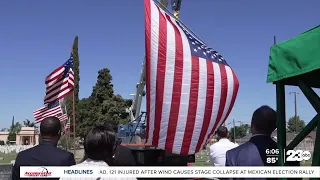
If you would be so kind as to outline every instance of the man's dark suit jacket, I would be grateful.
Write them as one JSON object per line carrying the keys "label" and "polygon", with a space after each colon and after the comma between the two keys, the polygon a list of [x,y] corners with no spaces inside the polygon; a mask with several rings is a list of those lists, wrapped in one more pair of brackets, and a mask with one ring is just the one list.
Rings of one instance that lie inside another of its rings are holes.
{"label": "man's dark suit jacket", "polygon": [[[20,179],[20,166],[71,166],[76,164],[73,153],[68,152],[57,148],[57,144],[52,143],[48,141],[41,141],[40,144],[34,147],[18,153],[12,172],[12,180],[16,180]],[[39,180],[39,178],[36,179]]]}
{"label": "man's dark suit jacket", "polygon": [[[267,157],[266,154],[266,149],[277,149],[277,144],[270,136],[262,135],[257,135],[250,138],[249,142],[248,142],[226,152],[226,166],[267,166],[265,165],[271,166],[275,166],[278,164],[274,164],[268,165],[266,162]],[[240,178],[243,179],[252,179],[250,180],[256,179],[263,180],[263,178]]]}
{"label": "man's dark suit jacket", "polygon": [[119,145],[116,150],[115,155],[115,162],[116,166],[132,166],[136,165],[136,163],[132,150],[130,148]]}

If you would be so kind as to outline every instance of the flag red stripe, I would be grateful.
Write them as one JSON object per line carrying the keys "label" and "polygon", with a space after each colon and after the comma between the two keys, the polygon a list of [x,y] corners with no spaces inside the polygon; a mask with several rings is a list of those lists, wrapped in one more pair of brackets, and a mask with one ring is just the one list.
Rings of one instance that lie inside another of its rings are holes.
{"label": "flag red stripe", "polygon": [[[146,106],[147,112],[146,123],[148,127],[150,124],[150,93],[151,95],[150,86],[150,71],[151,51],[151,21],[150,2],[149,0],[145,0],[144,2],[145,6],[145,37],[145,42],[146,56],[145,61],[146,69]],[[148,142],[149,138],[149,129],[147,126],[146,131],[146,142]]]}
{"label": "flag red stripe", "polygon": [[208,134],[207,139],[209,139],[213,135],[215,130],[216,130],[218,124],[221,120],[223,112],[225,108],[227,95],[228,85],[227,75],[225,67],[223,64],[219,64],[220,71],[221,77],[221,89],[220,100],[218,114],[216,120],[212,129],[210,133]]}
{"label": "flag red stripe", "polygon": [[75,87],[71,86],[67,86],[65,87],[62,89],[61,89],[55,93],[51,95],[50,96],[45,98],[45,103],[48,103],[54,101],[59,100],[63,98],[72,92],[72,89]]}
{"label": "flag red stripe", "polygon": [[53,115],[62,113],[61,109],[58,107],[56,108],[55,108],[51,110],[51,109],[41,115],[41,119],[45,118],[43,117],[48,117]]}
{"label": "flag red stripe", "polygon": [[230,68],[221,55],[211,48],[208,47],[201,41],[180,22],[164,12],[158,5],[151,0],[145,0],[145,21],[146,25],[145,29],[146,57],[146,73],[147,113],[146,142],[172,153],[179,154],[192,154],[200,151],[203,146],[227,117],[232,109],[238,89],[238,82]]}
{"label": "flag red stripe", "polygon": [[47,95],[60,88],[60,87],[69,83],[67,79],[62,79],[58,81],[54,84],[53,85],[46,88],[46,93]]}
{"label": "flag red stripe", "polygon": [[36,116],[33,117],[38,120],[40,119],[43,119],[43,117],[46,117],[56,113],[57,111],[58,113],[62,112],[60,107],[57,107],[44,111],[40,114]]}
{"label": "flag red stripe", "polygon": [[204,116],[203,124],[201,129],[199,139],[196,147],[196,151],[198,151],[202,148],[201,145],[204,140],[206,134],[208,130],[211,119],[213,107],[214,95],[214,85],[215,87],[214,79],[214,75],[213,62],[208,60],[206,61],[207,65],[207,85],[206,100]]}
{"label": "flag red stripe", "polygon": [[191,80],[190,97],[189,102],[189,106],[187,120],[183,141],[181,152],[181,154],[188,154],[189,152],[190,147],[194,129],[195,125],[196,116],[197,110],[198,97],[199,89],[199,77],[200,79],[199,71],[200,67],[199,66],[199,58],[195,57],[192,57],[192,65]]}
{"label": "flag red stripe", "polygon": [[[157,109],[155,112],[154,134],[152,144],[153,145],[158,147],[161,122],[162,112],[163,103],[164,83],[165,79],[166,63],[167,42],[167,25],[165,17],[161,14],[159,16],[159,26],[160,24],[159,32],[158,59],[157,70],[156,91],[156,105]],[[159,7],[157,7],[159,12],[160,11]]]}
{"label": "flag red stripe", "polygon": [[[62,69],[64,69],[64,66],[61,66],[56,69],[50,74],[46,77],[46,79],[45,84],[49,84],[58,79],[61,78],[62,74],[63,76],[63,72]],[[59,71],[61,71],[61,73],[55,74],[56,73]]]}
{"label": "flag red stripe", "polygon": [[230,106],[227,113],[225,118],[222,123],[224,123],[227,119],[227,118],[229,115],[233,107],[238,93],[239,85],[239,81],[235,74],[233,70],[231,68],[233,79],[233,84],[234,82],[233,88],[234,86],[233,91],[233,93],[231,101]]}
{"label": "flag red stripe", "polygon": [[167,136],[166,140],[165,149],[169,151],[170,152],[172,151],[175,138],[174,139],[177,126],[179,114],[180,102],[182,86],[183,72],[183,59],[184,61],[183,52],[183,47],[182,40],[180,32],[167,14],[166,16],[168,21],[173,27],[175,35],[175,60],[174,75],[174,79],[172,93],[172,98],[171,103],[170,114],[168,124]]}

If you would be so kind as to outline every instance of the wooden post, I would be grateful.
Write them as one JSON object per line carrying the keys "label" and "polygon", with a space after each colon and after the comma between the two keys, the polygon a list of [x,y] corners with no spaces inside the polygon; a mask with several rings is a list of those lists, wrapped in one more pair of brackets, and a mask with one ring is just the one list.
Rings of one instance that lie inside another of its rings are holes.
{"label": "wooden post", "polygon": [[75,120],[75,90],[73,90],[73,136],[74,140],[73,138],[74,146],[73,145],[74,149],[74,155],[75,157],[76,149],[75,141],[76,139],[76,135]]}
{"label": "wooden post", "polygon": [[68,152],[69,148],[69,142],[70,138],[68,130],[69,132],[70,128],[70,124],[69,125],[69,130],[66,129],[66,124],[69,123],[70,123],[70,117],[71,116],[68,116],[67,108],[65,104],[64,108],[65,110],[65,115],[66,113],[68,120],[67,118],[67,122],[64,126],[65,133],[66,139],[66,144],[67,142],[66,147]]}
{"label": "wooden post", "polygon": [[65,136],[66,140],[66,149],[68,152],[69,146],[69,133],[67,128],[66,130],[66,126],[69,121],[69,118],[68,118],[67,122],[68,121],[65,125],[64,127],[65,131],[65,134],[66,138]]}

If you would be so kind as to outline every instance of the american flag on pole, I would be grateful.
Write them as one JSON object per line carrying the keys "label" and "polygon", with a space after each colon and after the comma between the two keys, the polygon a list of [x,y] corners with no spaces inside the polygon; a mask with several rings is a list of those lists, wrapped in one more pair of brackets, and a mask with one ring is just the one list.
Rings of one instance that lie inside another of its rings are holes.
{"label": "american flag on pole", "polygon": [[67,114],[62,114],[62,115],[58,117],[61,122],[63,122],[67,120],[68,120],[68,118]]}
{"label": "american flag on pole", "polygon": [[146,77],[147,99],[147,114],[146,143],[176,154],[193,154],[201,150],[208,140],[212,138],[216,130],[227,118],[234,104],[237,94],[239,86],[239,81],[231,67],[227,64],[226,60],[215,50],[207,46],[190,31],[179,21],[169,14],[165,12],[152,0],[145,0],[145,33],[146,55]]}
{"label": "american flag on pole", "polygon": [[52,116],[54,116],[56,117],[61,115],[62,113],[62,109],[61,109],[59,101],[57,101],[55,102],[44,105],[45,106],[33,112],[34,118],[35,118],[35,122],[37,123],[41,122],[44,118]]}
{"label": "american flag on pole", "polygon": [[71,93],[74,87],[74,77],[73,66],[74,68],[73,61],[73,57],[71,53],[70,59],[65,62],[62,66],[60,66],[47,76],[45,80],[46,88],[46,94],[44,100],[45,103],[47,103],[59,100]]}

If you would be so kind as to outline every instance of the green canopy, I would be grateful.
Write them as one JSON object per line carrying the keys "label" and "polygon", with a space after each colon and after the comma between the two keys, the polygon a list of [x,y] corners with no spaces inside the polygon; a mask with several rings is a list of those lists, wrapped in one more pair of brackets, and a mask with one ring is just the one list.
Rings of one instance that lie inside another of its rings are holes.
{"label": "green canopy", "polygon": [[268,72],[267,82],[273,82],[277,81],[282,80],[288,85],[297,85],[297,78],[304,80],[308,84],[313,87],[320,87],[320,25],[314,28],[301,34],[294,38],[271,47],[270,52]]}

